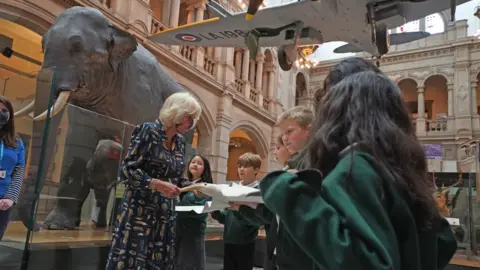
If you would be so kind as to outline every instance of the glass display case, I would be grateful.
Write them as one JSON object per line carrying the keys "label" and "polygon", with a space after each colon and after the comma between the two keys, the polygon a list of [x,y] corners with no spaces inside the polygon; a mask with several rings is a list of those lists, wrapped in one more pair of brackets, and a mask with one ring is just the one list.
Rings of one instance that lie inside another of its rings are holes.
{"label": "glass display case", "polygon": [[[17,132],[24,142],[27,156],[26,174],[19,203],[15,205],[11,221],[0,244],[0,263],[2,269],[18,269],[23,260],[24,269],[104,269],[108,252],[111,242],[112,226],[117,215],[120,201],[123,195],[124,185],[118,183],[119,166],[129,146],[134,123],[126,123],[69,103],[53,105],[60,95],[52,90],[55,79],[55,69],[46,69],[27,76],[12,77],[2,84],[3,95],[12,101],[14,108],[20,115],[15,118]],[[198,132],[194,132],[192,142],[185,157],[186,162],[197,153],[209,157],[211,150],[198,146]],[[212,241],[221,239],[224,227],[209,219],[207,239]]]}

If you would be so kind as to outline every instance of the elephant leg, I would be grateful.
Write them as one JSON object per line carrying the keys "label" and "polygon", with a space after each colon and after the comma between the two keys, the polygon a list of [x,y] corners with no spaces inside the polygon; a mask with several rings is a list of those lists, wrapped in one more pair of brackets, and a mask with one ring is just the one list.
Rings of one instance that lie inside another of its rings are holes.
{"label": "elephant leg", "polygon": [[[56,206],[50,213],[44,223],[44,227],[50,229],[65,229],[70,230],[75,228],[79,223],[79,213],[81,213],[81,208],[92,186],[86,171],[86,164],[93,155],[99,140],[104,136],[104,130],[109,130],[117,136],[122,134],[123,128],[123,123],[111,119],[91,112],[83,109],[71,106],[68,111],[69,122],[68,131],[63,158],[62,175],[67,176],[62,178],[57,196],[58,200]],[[76,160],[80,160],[85,163],[81,167]],[[118,166],[114,169],[118,172]]]}
{"label": "elephant leg", "polygon": [[85,201],[89,194],[92,187],[91,184],[87,183],[86,187],[82,188],[80,193],[79,196],[79,201],[83,203],[81,203],[77,204],[76,214],[75,225],[77,227],[79,227],[81,222],[81,214],[83,205]]}
{"label": "elephant leg", "polygon": [[[108,187],[105,185],[99,185],[101,186],[96,186],[94,191],[95,193],[96,202],[96,206],[99,210],[98,217],[96,223],[96,227],[106,227],[107,223],[106,222],[106,210],[108,202],[109,196]],[[98,177],[97,180],[99,180]]]}
{"label": "elephant leg", "polygon": [[[21,195],[17,206],[19,218],[27,228],[37,231],[41,227],[35,222],[36,206],[46,178],[48,170],[51,164],[55,146],[56,138],[56,130],[58,130],[60,122],[64,112],[61,112],[49,121],[47,131],[45,121],[33,121],[31,142],[29,154],[29,161],[27,169],[28,173],[26,175],[23,183]],[[36,84],[35,104],[34,115],[38,115],[42,113],[48,108],[53,72],[50,70],[43,70],[38,73]]]}
{"label": "elephant leg", "polygon": [[43,227],[47,229],[56,230],[73,230],[79,223],[79,211],[81,214],[81,207],[89,193],[91,186],[86,179],[85,170],[87,162],[93,155],[98,139],[96,128],[97,123],[95,118],[90,116],[94,113],[71,106],[68,109],[68,127],[67,136],[64,149],[61,175],[62,175],[57,194],[57,202],[54,208],[50,212],[44,222]]}

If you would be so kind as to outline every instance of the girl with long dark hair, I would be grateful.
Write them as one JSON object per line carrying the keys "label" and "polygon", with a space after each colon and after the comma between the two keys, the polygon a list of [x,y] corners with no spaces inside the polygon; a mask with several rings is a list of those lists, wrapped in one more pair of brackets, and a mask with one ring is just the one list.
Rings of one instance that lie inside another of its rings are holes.
{"label": "girl with long dark hair", "polygon": [[15,131],[14,114],[13,108],[10,102],[7,98],[0,96],[0,240],[2,239],[11,217],[12,207],[17,203],[22,186],[25,170],[25,149],[22,141],[17,135]]}
{"label": "girl with long dark hair", "polygon": [[[206,270],[205,238],[207,213],[203,214],[198,214],[192,211],[190,212],[178,212],[177,225],[176,252],[176,270],[188,270],[192,269],[199,270]],[[188,162],[187,178],[192,184],[197,183],[212,183],[212,176],[209,162],[204,156],[196,155]],[[180,205],[204,205],[210,198],[195,191],[180,194]]]}
{"label": "girl with long dark hair", "polygon": [[286,172],[273,172],[260,182],[264,202],[269,209],[279,216],[289,235],[306,255],[311,258],[310,262],[298,261],[299,269],[411,269],[433,270],[442,269],[448,264],[457,247],[455,239],[447,221],[441,217],[434,200],[432,183],[427,177],[427,167],[425,155],[416,134],[398,86],[383,74],[371,70],[350,75],[328,89],[318,108],[311,141],[306,154],[309,169],[293,174]]}

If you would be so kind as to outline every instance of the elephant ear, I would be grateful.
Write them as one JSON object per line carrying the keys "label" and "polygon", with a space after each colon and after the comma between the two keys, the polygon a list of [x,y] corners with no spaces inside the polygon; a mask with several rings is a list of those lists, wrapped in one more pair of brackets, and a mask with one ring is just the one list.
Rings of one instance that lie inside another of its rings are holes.
{"label": "elephant ear", "polygon": [[110,25],[111,32],[108,44],[109,58],[109,62],[111,67],[114,72],[117,70],[119,63],[131,56],[136,50],[138,44],[134,36],[127,32],[119,29],[112,25]]}

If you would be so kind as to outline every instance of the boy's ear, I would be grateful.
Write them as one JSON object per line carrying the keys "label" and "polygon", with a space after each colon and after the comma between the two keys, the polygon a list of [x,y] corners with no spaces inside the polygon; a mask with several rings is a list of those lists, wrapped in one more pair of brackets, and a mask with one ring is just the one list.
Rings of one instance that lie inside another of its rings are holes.
{"label": "boy's ear", "polygon": [[313,125],[311,124],[307,126],[306,129],[309,134],[313,133],[312,132],[312,129]]}
{"label": "boy's ear", "polygon": [[260,168],[254,168],[254,171],[253,169],[255,176],[259,173]]}

